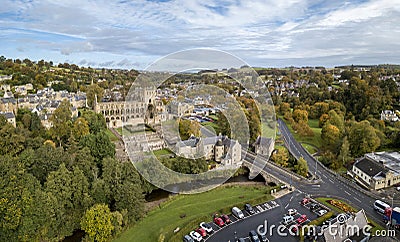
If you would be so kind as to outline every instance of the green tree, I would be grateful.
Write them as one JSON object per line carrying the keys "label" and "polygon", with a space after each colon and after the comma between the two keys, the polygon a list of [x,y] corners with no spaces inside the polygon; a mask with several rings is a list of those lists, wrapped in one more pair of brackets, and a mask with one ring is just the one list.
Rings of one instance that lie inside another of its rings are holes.
{"label": "green tree", "polygon": [[81,221],[81,227],[86,233],[91,241],[102,242],[106,242],[111,237],[114,227],[112,223],[113,215],[107,205],[103,204],[96,204],[86,211]]}
{"label": "green tree", "polygon": [[303,157],[300,157],[297,161],[297,163],[294,168],[297,174],[301,175],[302,176],[307,177],[308,172],[309,170],[308,165],[306,161]]}
{"label": "green tree", "polygon": [[346,166],[352,159],[350,152],[350,144],[347,137],[348,136],[344,137],[340,150],[338,157],[338,159],[341,163],[342,166]]}
{"label": "green tree", "polygon": [[96,96],[97,98],[97,100],[101,100],[103,96],[104,92],[104,89],[100,87],[96,84],[92,84],[86,88],[86,92],[88,105],[89,107],[94,108],[94,103]]}
{"label": "green tree", "polygon": [[47,206],[45,193],[41,190],[41,186],[37,179],[25,171],[23,164],[8,156],[0,156],[0,189],[1,193],[0,198],[0,241],[39,241],[39,239],[44,238],[48,223],[47,219],[50,215],[49,210]]}
{"label": "green tree", "polygon": [[95,134],[96,134],[102,130],[103,130],[107,129],[106,122],[103,115],[99,113],[97,115],[94,111],[90,110],[85,110],[81,112],[81,117],[87,120],[89,126],[90,132],[90,133]]}
{"label": "green tree", "polygon": [[353,157],[362,157],[365,153],[374,152],[380,145],[380,140],[375,130],[370,124],[367,120],[359,122],[352,122],[348,136],[350,146],[350,150]]}
{"label": "green tree", "polygon": [[105,157],[114,157],[115,153],[115,145],[110,141],[109,136],[104,132],[106,131],[100,131],[100,132],[94,135],[95,134],[89,134],[81,138],[80,142],[79,143],[81,147],[88,147],[92,155],[96,160],[99,165]]}
{"label": "green tree", "polygon": [[54,111],[50,118],[50,120],[52,124],[52,126],[49,131],[51,136],[56,141],[57,141],[60,146],[64,143],[64,145],[70,136],[71,132],[72,120],[72,116],[71,105],[69,101],[65,100],[60,103],[60,104],[58,108]]}

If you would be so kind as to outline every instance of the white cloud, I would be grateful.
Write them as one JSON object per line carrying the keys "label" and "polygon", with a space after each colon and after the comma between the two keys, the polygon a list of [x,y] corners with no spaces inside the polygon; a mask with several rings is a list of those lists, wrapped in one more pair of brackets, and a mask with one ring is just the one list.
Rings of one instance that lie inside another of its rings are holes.
{"label": "white cloud", "polygon": [[345,60],[386,62],[385,55],[390,61],[400,62],[399,44],[400,30],[398,24],[400,17],[400,0],[373,0],[365,2],[352,2],[345,4],[338,0],[326,2],[319,0],[291,0],[287,1],[275,0],[261,0],[249,1],[239,0],[225,1],[197,0],[193,1],[179,0],[161,2],[140,0],[119,2],[109,1],[48,1],[19,2],[5,0],[0,11],[0,43],[11,55],[22,49],[26,55],[37,56],[34,52],[47,53],[53,58],[63,54],[76,63],[85,60],[85,63],[126,67],[144,65],[163,55],[180,50],[197,47],[210,47],[232,52],[254,65],[280,63],[296,61],[300,66],[302,62],[322,62],[315,65],[329,64]]}

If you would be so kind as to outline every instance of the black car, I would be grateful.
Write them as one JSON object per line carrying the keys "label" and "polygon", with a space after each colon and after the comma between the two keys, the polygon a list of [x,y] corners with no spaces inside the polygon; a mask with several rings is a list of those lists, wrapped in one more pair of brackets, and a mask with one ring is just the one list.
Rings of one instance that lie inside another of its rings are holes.
{"label": "black car", "polygon": [[260,242],[260,241],[257,234],[254,230],[251,230],[249,233],[250,240],[253,242]]}
{"label": "black car", "polygon": [[267,242],[268,240],[266,235],[264,234],[262,234],[258,233],[258,235],[259,239],[263,242]]}
{"label": "black car", "polygon": [[250,204],[245,204],[244,208],[245,208],[246,211],[250,214],[254,214],[255,212],[253,208]]}
{"label": "black car", "polygon": [[310,210],[315,210],[321,207],[319,206],[321,205],[315,204],[317,203],[312,203],[310,206]]}

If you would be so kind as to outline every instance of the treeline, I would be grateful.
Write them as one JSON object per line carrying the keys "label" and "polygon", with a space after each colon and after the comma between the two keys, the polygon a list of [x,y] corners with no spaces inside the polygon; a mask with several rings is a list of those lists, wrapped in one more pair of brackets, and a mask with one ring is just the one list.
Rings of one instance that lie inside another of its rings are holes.
{"label": "treeline", "polygon": [[400,146],[400,122],[393,123],[384,121],[370,116],[365,120],[357,121],[354,116],[348,114],[347,110],[344,104],[336,101],[329,100],[324,102],[317,102],[312,105],[308,105],[301,103],[294,107],[292,111],[289,103],[282,102],[277,108],[278,114],[283,115],[284,119],[288,121],[296,132],[301,136],[315,136],[308,124],[308,118],[318,119],[319,127],[322,128],[321,133],[322,143],[318,145],[321,150],[321,161],[327,166],[333,169],[337,170],[343,167],[349,167],[355,159],[362,156],[366,153],[373,152],[379,149],[398,149]]}
{"label": "treeline", "polygon": [[55,116],[59,119],[49,130],[43,128],[37,115],[26,110],[19,110],[17,117],[17,127],[15,128],[0,115],[0,221],[0,241],[59,241],[68,236],[72,235],[74,231],[81,229],[86,232],[86,240],[104,241],[108,238],[117,234],[127,226],[136,222],[143,216],[144,197],[145,189],[151,189],[149,185],[141,178],[131,163],[121,163],[115,159],[115,148],[106,132],[105,120],[102,116],[91,111],[82,111],[80,117],[72,120],[69,115],[69,102],[63,102],[55,112]]}
{"label": "treeline", "polygon": [[[112,88],[116,85],[124,85],[125,91],[126,92],[139,73],[135,70],[131,70],[97,69],[89,67],[80,67],[74,64],[65,63],[61,63],[56,66],[52,61],[47,61],[43,60],[37,61],[32,61],[27,58],[23,60],[17,59],[8,59],[3,56],[0,56],[0,75],[12,75],[12,80],[6,80],[5,83],[13,86],[31,83],[36,90],[41,89],[50,85],[56,90],[67,90],[73,92],[82,91],[86,91],[86,89],[92,82],[99,85],[102,89]],[[106,80],[101,82],[97,83],[98,80]]]}

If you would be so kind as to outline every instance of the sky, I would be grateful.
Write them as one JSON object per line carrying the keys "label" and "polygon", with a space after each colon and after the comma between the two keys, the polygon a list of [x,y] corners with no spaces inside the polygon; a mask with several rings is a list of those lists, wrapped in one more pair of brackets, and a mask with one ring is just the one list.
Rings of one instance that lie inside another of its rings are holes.
{"label": "sky", "polygon": [[400,64],[400,0],[362,0],[350,1],[332,0],[328,1],[310,0],[170,0],[101,1],[62,0],[0,0],[0,55],[14,59],[51,60],[55,63],[67,62],[83,66],[130,69],[144,69],[159,58],[174,52],[196,48],[211,48],[231,53],[252,66],[263,67],[306,66],[323,66],[330,67],[349,64]]}

